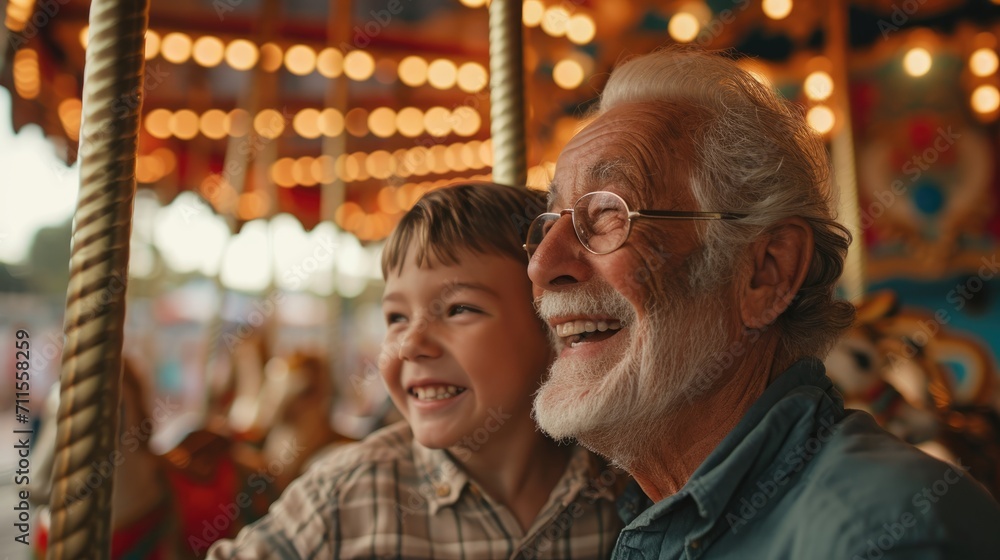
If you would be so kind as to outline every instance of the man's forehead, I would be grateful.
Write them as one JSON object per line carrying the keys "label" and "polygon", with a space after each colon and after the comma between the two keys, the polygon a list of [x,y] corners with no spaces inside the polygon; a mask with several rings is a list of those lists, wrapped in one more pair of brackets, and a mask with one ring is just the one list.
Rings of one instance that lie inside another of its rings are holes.
{"label": "man's forehead", "polygon": [[644,186],[642,178],[641,166],[631,158],[612,152],[607,152],[601,157],[585,162],[582,168],[577,169],[577,173],[571,180],[561,181],[558,173],[550,183],[548,191],[548,201],[550,209],[556,203],[568,203],[593,190],[606,190],[619,191],[619,194]]}
{"label": "man's forehead", "polygon": [[677,170],[669,168],[678,162],[675,157],[668,157],[663,128],[673,126],[662,120],[662,102],[636,102],[615,107],[595,118],[568,142],[558,159],[555,175],[549,186],[549,208],[566,207],[587,192],[595,190],[614,190],[632,204],[644,199],[649,202],[663,194],[673,199],[672,194],[658,192]]}

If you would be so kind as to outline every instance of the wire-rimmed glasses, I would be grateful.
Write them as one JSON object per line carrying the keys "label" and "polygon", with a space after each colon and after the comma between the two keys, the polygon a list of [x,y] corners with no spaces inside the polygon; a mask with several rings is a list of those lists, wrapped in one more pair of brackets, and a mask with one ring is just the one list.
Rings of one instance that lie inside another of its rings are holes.
{"label": "wire-rimmed glasses", "polygon": [[563,215],[570,214],[578,241],[590,252],[597,255],[609,254],[619,248],[628,240],[633,220],[642,218],[659,219],[732,220],[744,218],[746,214],[727,212],[703,212],[643,209],[632,211],[619,195],[606,191],[594,191],[581,196],[572,207],[561,211],[544,213],[536,217],[529,227],[524,248],[530,258],[551,229]]}

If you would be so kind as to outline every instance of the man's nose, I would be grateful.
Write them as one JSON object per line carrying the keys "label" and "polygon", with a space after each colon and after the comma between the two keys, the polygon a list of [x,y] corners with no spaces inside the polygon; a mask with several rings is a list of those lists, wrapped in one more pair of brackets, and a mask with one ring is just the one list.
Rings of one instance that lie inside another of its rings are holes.
{"label": "man's nose", "polygon": [[550,290],[588,280],[592,272],[586,259],[586,250],[579,241],[573,228],[572,216],[567,214],[560,217],[539,244],[529,262],[528,274],[536,289]]}

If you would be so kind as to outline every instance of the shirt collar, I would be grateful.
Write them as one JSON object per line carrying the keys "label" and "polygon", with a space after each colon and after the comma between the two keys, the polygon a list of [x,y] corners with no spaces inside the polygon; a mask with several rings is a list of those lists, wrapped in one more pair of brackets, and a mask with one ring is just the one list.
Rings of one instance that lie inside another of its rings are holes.
{"label": "shirt collar", "polygon": [[465,487],[469,482],[468,476],[460,464],[456,462],[446,450],[429,448],[422,445],[414,438],[412,443],[413,449],[414,462],[421,481],[419,492],[427,501],[430,513],[433,516],[440,508],[450,506],[458,500]]}
{"label": "shirt collar", "polygon": [[832,425],[844,414],[843,399],[826,375],[823,363],[818,358],[805,358],[797,362],[773,381],[735,427],[711,453],[692,475],[685,487],[696,502],[701,516],[713,521],[722,515],[738,490],[750,480],[756,480],[781,466],[776,459],[782,451],[794,447],[809,437],[819,424]]}
{"label": "shirt collar", "polygon": [[[628,479],[628,475],[618,468],[610,466],[580,446],[574,444],[567,468],[552,494],[549,505],[560,508],[566,507],[582,492],[586,492],[588,498],[606,500],[613,503]],[[434,515],[440,508],[450,506],[457,502],[466,486],[472,484],[464,468],[445,450],[427,448],[414,439],[412,443],[414,462],[422,482],[420,492],[427,499],[430,514]]]}
{"label": "shirt collar", "polygon": [[658,520],[690,498],[701,516],[709,527],[725,513],[725,508],[747,482],[757,479],[778,467],[776,457],[785,449],[795,446],[808,438],[816,425],[823,424],[830,426],[844,414],[842,398],[826,375],[823,363],[815,358],[805,358],[797,362],[773,381],[744,415],[738,424],[707,457],[678,492],[654,504],[634,482],[618,501],[620,517],[632,528],[656,525]]}

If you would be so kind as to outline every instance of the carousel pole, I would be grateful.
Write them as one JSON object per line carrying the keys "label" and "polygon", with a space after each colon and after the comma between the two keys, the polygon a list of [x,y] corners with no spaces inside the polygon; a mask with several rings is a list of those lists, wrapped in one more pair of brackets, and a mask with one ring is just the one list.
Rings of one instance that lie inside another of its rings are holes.
{"label": "carousel pole", "polygon": [[[251,71],[251,86],[243,91],[237,105],[249,115],[248,132],[244,135],[232,135],[228,137],[226,153],[224,157],[222,180],[215,196],[221,196],[226,186],[231,187],[234,195],[231,205],[224,198],[217,204],[212,202],[217,212],[225,219],[230,235],[235,235],[243,225],[236,215],[236,208],[239,195],[245,190],[250,165],[254,164],[257,150],[253,120],[261,105],[262,92],[268,80],[274,81],[274,76],[267,76],[259,63]],[[214,277],[216,292],[219,296],[219,303],[206,328],[206,348],[204,364],[207,379],[213,372],[213,363],[219,350],[219,344],[226,326],[223,315],[226,311],[230,292],[221,282],[221,270]],[[277,0],[265,0],[261,7],[261,20],[260,43],[267,43],[273,39],[280,6]],[[211,415],[210,402],[213,396],[206,393],[205,412]],[[271,199],[276,205],[276,198]]]}
{"label": "carousel pole", "polygon": [[144,63],[144,36],[148,22],[148,1],[94,0],[90,10],[90,34],[83,90],[83,122],[80,146],[81,162],[81,185],[73,228],[66,316],[56,448],[50,506],[52,521],[48,552],[49,559],[82,558],[106,558],[110,556],[114,467],[116,463],[123,336],[129,252]]}
{"label": "carousel pole", "polygon": [[853,237],[844,265],[841,284],[846,299],[856,304],[864,297],[866,290],[864,239],[860,224],[860,215],[855,157],[848,87],[847,62],[847,39],[849,31],[847,21],[848,6],[846,0],[835,0],[829,3],[829,30],[827,46],[827,54],[832,63],[832,78],[836,86],[833,92],[832,101],[841,124],[840,130],[831,138],[831,152],[839,196],[839,217]]}
{"label": "carousel pole", "polygon": [[490,103],[491,136],[493,143],[493,180],[501,184],[522,185],[526,183],[525,99],[524,92],[522,29],[522,0],[493,0],[489,7]]}
{"label": "carousel pole", "polygon": [[[326,345],[329,357],[328,366],[331,370],[328,374],[335,375],[342,354],[343,334],[340,322],[342,310],[341,296],[336,292],[327,298]],[[329,7],[327,26],[327,41],[330,46],[349,44],[351,29],[353,1],[349,0],[338,0]],[[341,231],[334,218],[336,211],[344,202],[346,186],[338,174],[334,173],[331,180],[321,185],[320,211],[320,221],[329,221],[334,227],[334,231]],[[324,107],[336,109],[343,114],[347,114],[348,94],[348,78],[342,75],[329,81],[325,94]],[[346,153],[346,144],[347,130],[336,136],[324,136],[322,152],[334,162],[342,155]],[[334,258],[332,275],[336,278],[339,268]]]}

